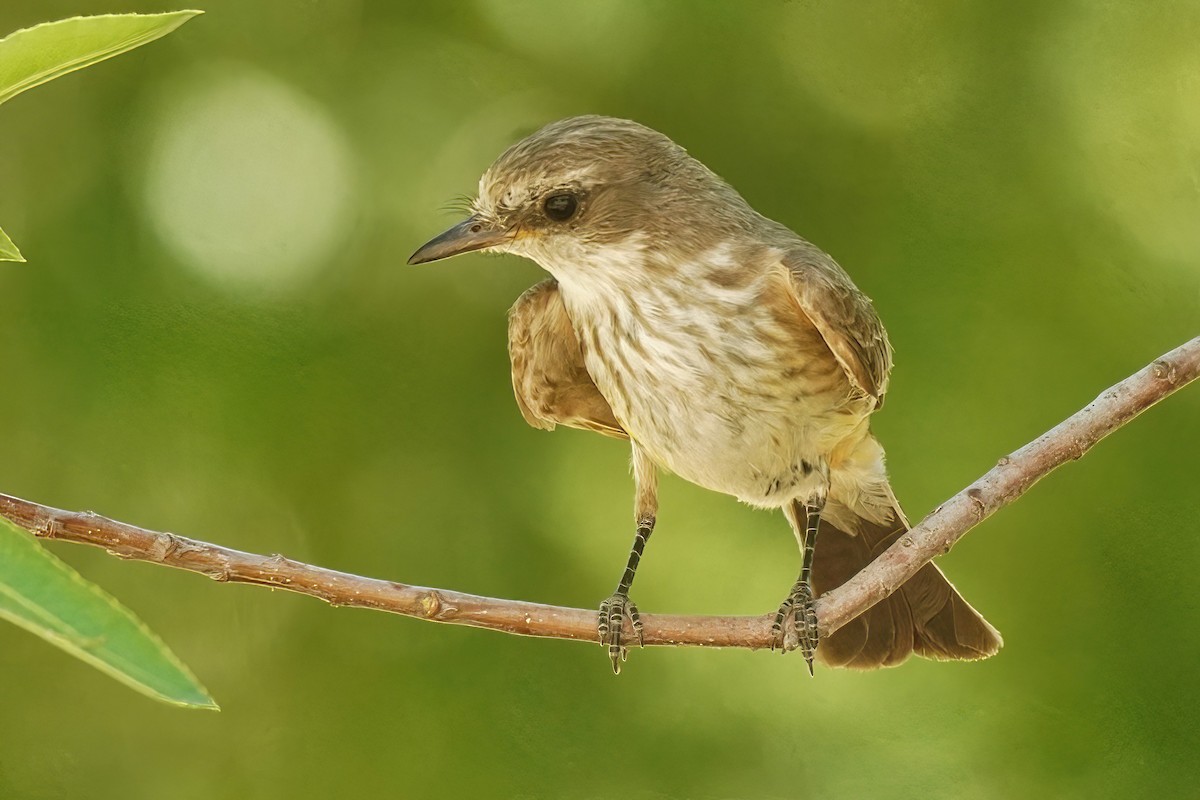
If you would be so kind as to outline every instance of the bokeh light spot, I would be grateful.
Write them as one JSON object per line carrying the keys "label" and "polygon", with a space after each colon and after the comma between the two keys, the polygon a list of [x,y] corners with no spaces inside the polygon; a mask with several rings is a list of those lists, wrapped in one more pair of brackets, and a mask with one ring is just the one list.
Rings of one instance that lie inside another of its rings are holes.
{"label": "bokeh light spot", "polygon": [[539,0],[484,0],[475,7],[499,35],[519,51],[569,72],[580,71],[592,73],[597,80],[607,80],[635,69],[639,62],[638,57],[648,46],[654,26],[648,16],[646,4],[637,0],[608,0],[592,3],[546,3]]}
{"label": "bokeh light spot", "polygon": [[166,247],[194,271],[235,291],[247,288],[267,289],[294,285],[315,274],[344,239],[351,220],[355,182],[352,155],[340,131],[323,107],[271,76],[241,68],[227,67],[185,77],[173,83],[153,113],[152,135],[142,193],[147,215]]}

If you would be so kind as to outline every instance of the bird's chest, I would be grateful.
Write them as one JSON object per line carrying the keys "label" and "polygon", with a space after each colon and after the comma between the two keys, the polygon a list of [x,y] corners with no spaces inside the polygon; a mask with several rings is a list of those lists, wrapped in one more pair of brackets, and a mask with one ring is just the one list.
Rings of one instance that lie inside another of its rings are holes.
{"label": "bird's chest", "polygon": [[771,301],[771,287],[766,277],[734,287],[703,282],[684,285],[658,284],[630,291],[593,294],[573,302],[569,293],[564,294],[590,375],[631,437],[659,463],[695,483],[758,503],[769,503],[805,480],[807,468],[813,468],[832,445],[825,442],[847,392],[843,375],[815,330]]}

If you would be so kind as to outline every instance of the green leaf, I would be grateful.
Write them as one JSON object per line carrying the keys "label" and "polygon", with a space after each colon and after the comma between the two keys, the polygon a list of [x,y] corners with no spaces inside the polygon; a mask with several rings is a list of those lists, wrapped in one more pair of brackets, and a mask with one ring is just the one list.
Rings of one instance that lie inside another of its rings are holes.
{"label": "green leaf", "polygon": [[33,537],[0,517],[0,616],[30,631],[133,688],[156,699],[183,706],[218,710],[217,705],[198,681],[160,639],[116,599],[88,581],[41,546]]}
{"label": "green leaf", "polygon": [[53,79],[138,47],[165,35],[203,11],[189,10],[158,14],[124,14],[70,18],[16,31],[0,41],[0,104],[23,91]]}
{"label": "green leaf", "polygon": [[4,229],[0,229],[0,261],[11,261],[24,262],[25,260],[16,246],[3,230]]}

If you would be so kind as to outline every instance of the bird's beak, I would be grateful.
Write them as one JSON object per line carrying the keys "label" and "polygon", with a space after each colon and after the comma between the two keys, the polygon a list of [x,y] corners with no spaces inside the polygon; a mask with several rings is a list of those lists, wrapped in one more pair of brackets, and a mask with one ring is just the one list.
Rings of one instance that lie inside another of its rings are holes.
{"label": "bird's beak", "polygon": [[477,215],[473,215],[429,241],[410,256],[407,263],[411,265],[423,264],[468,252],[491,248],[507,243],[512,237],[511,233],[494,223],[484,219]]}

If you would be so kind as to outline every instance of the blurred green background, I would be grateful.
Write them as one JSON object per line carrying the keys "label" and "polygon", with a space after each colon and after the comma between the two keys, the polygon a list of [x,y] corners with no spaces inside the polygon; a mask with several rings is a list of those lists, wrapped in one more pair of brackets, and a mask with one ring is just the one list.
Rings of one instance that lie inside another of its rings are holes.
{"label": "blurred green background", "polygon": [[[587,112],[631,117],[669,134],[733,184],[756,206],[829,250],[875,300],[898,352],[887,409],[875,419],[899,496],[915,519],[1126,374],[1200,332],[1200,10],[1198,3],[822,2],[214,2],[167,39],[20,96],[0,109],[0,221],[31,263],[0,265],[1,492],[374,577],[591,608],[613,589],[632,534],[626,447],[590,433],[528,429],[510,397],[504,311],[541,272],[507,255],[409,269],[403,259],[457,217],[445,209],[508,144],[551,119]],[[886,672],[805,674],[802,660],[741,651],[645,650],[615,679],[600,648],[433,625],[205,579],[64,544],[52,549],[131,606],[192,666],[224,708],[218,715],[159,706],[13,627],[0,627],[0,798],[273,798],[315,796],[599,798],[1111,797],[1194,796],[1200,776],[1200,587],[1200,387],[1189,387],[968,536],[941,566],[1007,638],[1000,656],[979,665],[914,662]],[[762,613],[774,608],[794,578],[799,556],[784,520],[670,478],[635,596],[646,612]],[[0,7],[0,33],[71,14],[170,9],[159,4],[9,0]]]}

